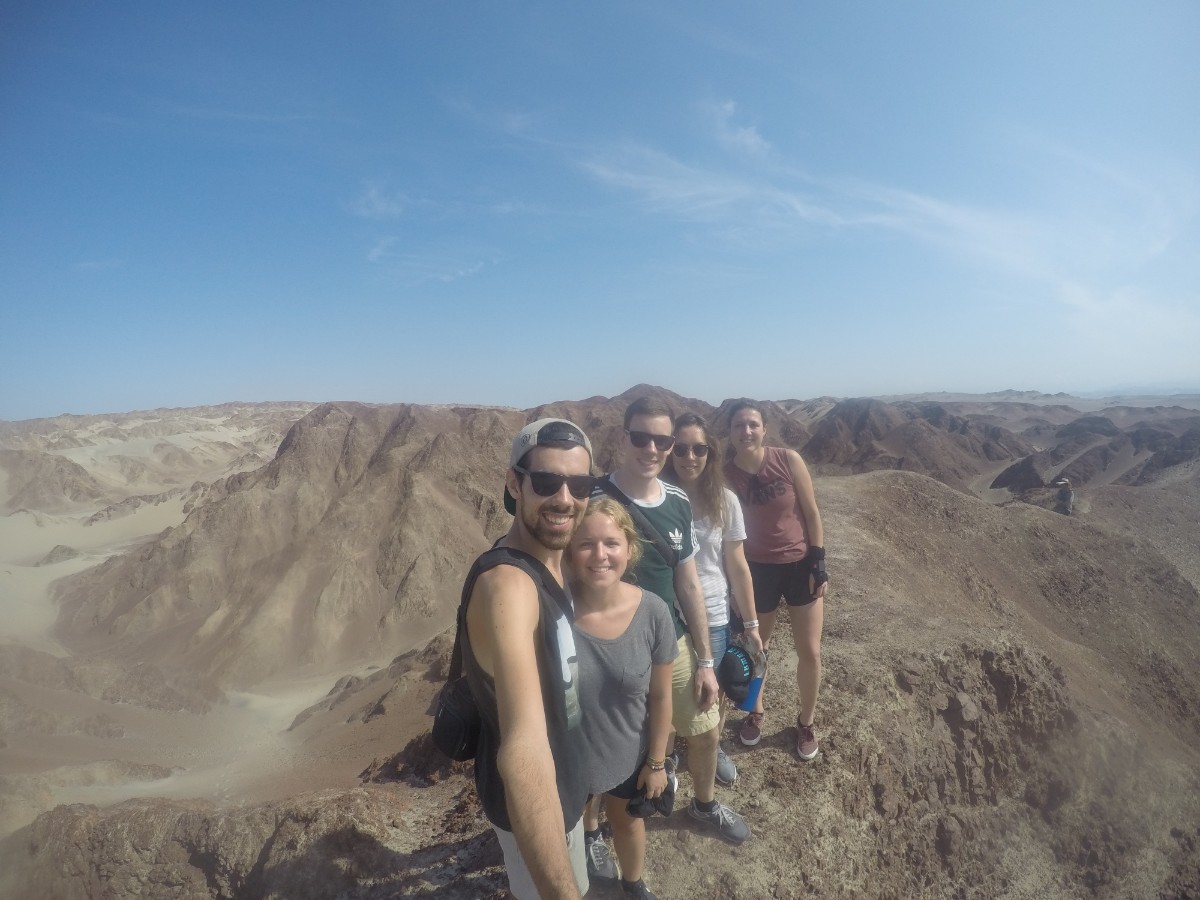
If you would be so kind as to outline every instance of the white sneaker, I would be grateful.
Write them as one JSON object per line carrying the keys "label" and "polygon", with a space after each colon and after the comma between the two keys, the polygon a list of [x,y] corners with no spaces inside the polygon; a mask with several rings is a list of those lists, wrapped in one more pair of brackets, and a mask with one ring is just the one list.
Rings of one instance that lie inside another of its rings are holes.
{"label": "white sneaker", "polygon": [[738,772],[736,766],[721,747],[718,747],[716,766],[716,779],[717,783],[725,787],[730,787],[735,783],[738,777]]}

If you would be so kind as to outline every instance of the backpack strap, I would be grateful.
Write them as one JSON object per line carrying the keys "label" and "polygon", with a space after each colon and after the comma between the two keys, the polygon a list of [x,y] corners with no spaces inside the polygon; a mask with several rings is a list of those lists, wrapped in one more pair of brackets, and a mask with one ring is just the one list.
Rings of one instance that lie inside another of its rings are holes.
{"label": "backpack strap", "polygon": [[462,636],[466,629],[466,612],[474,586],[479,576],[498,565],[508,564],[522,570],[546,590],[569,620],[573,622],[573,608],[562,587],[540,560],[525,552],[505,546],[494,546],[478,558],[464,584],[457,615],[456,635],[447,680],[452,681],[462,675]]}
{"label": "backpack strap", "polygon": [[460,603],[456,618],[456,632],[447,681],[452,682],[460,677],[463,673],[462,634],[465,629],[465,620],[466,602],[464,598]]}
{"label": "backpack strap", "polygon": [[679,562],[678,552],[671,546],[634,501],[630,498],[612,481],[611,476],[598,479],[597,483],[601,490],[620,502],[627,510],[639,529],[650,541],[659,554],[671,569],[675,569]]}

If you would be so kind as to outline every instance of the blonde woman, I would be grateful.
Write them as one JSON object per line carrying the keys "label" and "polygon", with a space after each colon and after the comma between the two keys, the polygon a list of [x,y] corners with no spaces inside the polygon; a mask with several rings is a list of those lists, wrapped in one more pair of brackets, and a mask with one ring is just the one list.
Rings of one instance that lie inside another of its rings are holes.
{"label": "blonde woman", "polygon": [[[621,579],[642,553],[636,528],[626,509],[618,501],[606,497],[592,499],[565,555],[574,605],[581,707],[592,794],[605,794],[605,806],[621,871],[621,885],[625,897],[657,900],[642,881],[645,855],[645,828],[643,819],[629,813],[626,805],[643,791],[647,799],[657,798],[668,787],[665,758],[653,756],[665,747],[671,725],[672,668],[677,649],[674,626],[665,602],[655,595]],[[584,818],[588,845],[598,846],[599,822],[591,806]]]}

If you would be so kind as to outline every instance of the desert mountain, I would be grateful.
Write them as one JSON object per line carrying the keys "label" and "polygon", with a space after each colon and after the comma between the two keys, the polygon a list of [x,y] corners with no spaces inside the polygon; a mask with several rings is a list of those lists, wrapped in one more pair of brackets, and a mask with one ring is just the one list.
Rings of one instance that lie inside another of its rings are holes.
{"label": "desert mountain", "polygon": [[216,687],[244,688],[299,664],[325,670],[391,654],[444,628],[449,601],[443,597],[465,559],[485,548],[500,516],[501,448],[520,424],[521,413],[478,412],[466,415],[452,408],[378,407],[344,403],[319,406],[289,429],[274,459],[259,469],[225,479],[223,496],[194,508],[184,521],[136,554],[118,557],[65,583],[60,591],[59,636],[72,650],[164,663]]}
{"label": "desert mountain", "polygon": [[1134,410],[1117,408],[1081,417],[1049,430],[1040,427],[1037,442],[1041,447],[1001,473],[990,486],[1007,488],[1023,496],[1065,476],[1075,488],[1105,484],[1151,484],[1173,468],[1200,458],[1200,414],[1180,408],[1161,408]]}
{"label": "desert mountain", "polygon": [[994,469],[996,463],[1024,456],[1034,449],[1028,442],[998,424],[979,423],[966,416],[954,415],[937,403],[906,403],[888,404],[870,398],[841,401],[821,418],[812,437],[802,448],[806,459],[830,472],[854,473],[884,469],[895,469],[922,473],[965,490],[977,476]]}
{"label": "desert mountain", "polygon": [[[567,415],[588,429],[604,469],[615,460],[625,402],[647,391],[720,421],[720,408],[641,385],[618,397],[556,402],[529,411],[336,403],[295,412],[273,455],[251,470],[223,473],[157,503],[136,484],[67,516],[29,508],[0,518],[3,534],[36,534],[20,552],[2,556],[6,590],[29,590],[57,578],[58,611],[37,647],[18,634],[0,646],[0,791],[11,836],[3,844],[1,895],[16,897],[503,897],[499,853],[474,800],[469,766],[449,766],[429,749],[427,708],[446,669],[451,611],[469,559],[507,526],[498,491],[512,433],[538,415]],[[769,718],[762,746],[747,751],[726,739],[742,778],[720,798],[744,814],[756,836],[731,849],[694,830],[684,815],[651,822],[648,881],[662,897],[1189,897],[1200,891],[1200,640],[1200,464],[1188,453],[1189,415],[1148,409],[1091,423],[1062,396],[1050,403],[957,397],[952,401],[790,400],[768,405],[768,432],[813,462],[834,580],[826,615],[820,758],[801,767],[789,750],[795,730],[782,712]],[[1072,518],[1016,500],[1025,488],[978,490],[1007,467],[1027,461],[1069,444],[1059,468],[1105,444],[1147,429],[1167,448],[1152,480],[1083,479]],[[95,430],[37,445],[8,422],[0,447],[45,453],[97,438]],[[72,458],[111,490],[110,457]],[[785,675],[772,682],[771,705],[793,709],[794,687]],[[783,627],[772,669],[786,674],[795,658]],[[122,513],[94,519],[103,502],[127,503]]]}
{"label": "desert mountain", "polygon": [[115,503],[137,495],[152,495],[197,482],[210,482],[224,475],[260,466],[272,456],[286,430],[296,418],[312,408],[312,404],[249,404],[231,403],[218,406],[90,416],[64,416],[18,422],[0,421],[0,466],[8,484],[0,483],[0,512],[24,508],[42,513],[66,513],[85,507]]}
{"label": "desert mountain", "polygon": [[7,510],[35,509],[50,513],[64,512],[100,501],[106,497],[105,489],[84,467],[61,456],[35,451],[11,449],[0,449],[0,467],[6,474],[6,496],[4,506]]}

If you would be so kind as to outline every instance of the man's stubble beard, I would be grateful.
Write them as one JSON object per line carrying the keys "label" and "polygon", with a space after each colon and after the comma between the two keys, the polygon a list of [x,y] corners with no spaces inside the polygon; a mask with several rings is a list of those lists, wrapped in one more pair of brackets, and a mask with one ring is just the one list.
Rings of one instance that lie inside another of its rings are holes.
{"label": "man's stubble beard", "polygon": [[[538,507],[533,512],[532,519],[523,513],[523,522],[527,532],[547,549],[553,551],[562,551],[566,549],[582,521],[585,507],[573,507],[565,509],[561,507]],[[564,533],[550,532],[541,519],[540,514],[544,511],[565,513],[573,517],[572,526],[569,531]]]}

